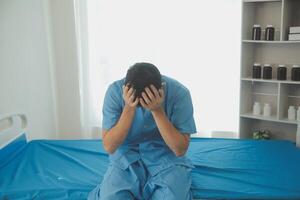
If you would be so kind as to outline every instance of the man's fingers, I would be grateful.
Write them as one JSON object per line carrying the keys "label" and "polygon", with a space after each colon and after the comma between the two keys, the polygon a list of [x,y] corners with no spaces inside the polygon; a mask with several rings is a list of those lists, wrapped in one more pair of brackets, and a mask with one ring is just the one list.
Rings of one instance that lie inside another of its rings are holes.
{"label": "man's fingers", "polygon": [[134,102],[133,101],[133,106],[137,106],[139,102],[139,98],[136,98]]}
{"label": "man's fingers", "polygon": [[128,92],[129,89],[128,84],[127,85],[123,85],[123,92],[125,95],[126,96]]}
{"label": "man's fingers", "polygon": [[133,96],[132,95],[134,92],[134,88],[132,87],[128,90],[127,97]]}
{"label": "man's fingers", "polygon": [[163,99],[164,95],[164,90],[163,89],[159,89],[160,98],[161,96]]}
{"label": "man's fingers", "polygon": [[143,98],[138,99],[140,100],[140,105],[141,103],[142,107],[146,108],[147,106],[143,99]]}
{"label": "man's fingers", "polygon": [[145,92],[142,92],[142,94],[143,100],[147,103],[145,104],[149,104],[151,102],[149,98],[148,97]]}
{"label": "man's fingers", "polygon": [[129,97],[129,101],[132,102],[134,101],[135,95],[133,94]]}
{"label": "man's fingers", "polygon": [[146,86],[145,90],[150,100],[154,99],[155,98],[153,94],[149,88],[147,87]]}
{"label": "man's fingers", "polygon": [[158,98],[160,97],[159,94],[159,93],[154,85],[150,85],[151,89],[157,99]]}

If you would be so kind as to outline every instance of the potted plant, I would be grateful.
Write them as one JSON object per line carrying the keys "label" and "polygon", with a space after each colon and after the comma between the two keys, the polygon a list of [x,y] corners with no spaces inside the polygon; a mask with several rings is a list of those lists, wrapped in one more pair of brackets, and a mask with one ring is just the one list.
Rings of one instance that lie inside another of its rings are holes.
{"label": "potted plant", "polygon": [[253,132],[253,139],[262,140],[266,140],[270,139],[270,134],[272,133],[268,130],[257,130]]}

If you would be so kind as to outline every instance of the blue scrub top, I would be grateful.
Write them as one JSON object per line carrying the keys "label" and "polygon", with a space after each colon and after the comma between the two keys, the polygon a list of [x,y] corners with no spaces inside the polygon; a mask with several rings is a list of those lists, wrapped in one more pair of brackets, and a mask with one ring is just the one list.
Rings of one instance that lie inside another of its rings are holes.
{"label": "blue scrub top", "polygon": [[[177,157],[166,144],[160,134],[156,124],[150,111],[141,107],[137,107],[133,122],[125,140],[114,153],[109,155],[111,165],[116,165],[123,169],[125,169],[132,163],[140,159],[144,162],[148,169],[149,173],[153,176],[162,170],[179,163],[188,167],[193,167],[193,166],[190,160],[184,156]],[[165,83],[164,86],[165,99],[163,103],[163,107],[168,118],[177,130],[183,134],[191,134],[196,133],[196,128],[193,116],[193,107],[190,92],[186,87],[177,81],[166,76],[162,76],[162,81]],[[123,91],[121,87],[125,84],[125,79],[121,79],[111,84],[106,92],[103,107],[103,115],[102,128],[109,131],[117,122],[121,115],[125,103],[122,96]]]}

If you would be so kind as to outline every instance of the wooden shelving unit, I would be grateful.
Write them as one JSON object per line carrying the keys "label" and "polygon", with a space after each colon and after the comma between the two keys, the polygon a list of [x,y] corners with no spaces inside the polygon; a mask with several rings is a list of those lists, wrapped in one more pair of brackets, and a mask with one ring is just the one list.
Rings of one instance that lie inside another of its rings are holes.
{"label": "wooden shelving unit", "polygon": [[241,42],[246,43],[250,43],[265,44],[295,44],[300,43],[300,41],[268,41],[260,40],[262,41],[252,40],[244,40]]}
{"label": "wooden shelving unit", "polygon": [[[300,64],[300,41],[288,41],[289,26],[300,26],[300,0],[244,0],[242,5],[243,9],[242,19],[241,78],[240,105],[240,129],[239,133],[240,138],[252,138],[253,131],[260,129],[268,129],[272,133],[271,138],[276,139],[285,139],[295,142],[300,146],[300,122],[293,120],[287,120],[287,114],[288,108],[291,104],[296,107],[300,106],[300,82],[291,81],[291,68],[293,64]],[[252,79],[252,68],[254,63],[271,64],[273,69],[272,80],[256,79]],[[252,114],[253,106],[254,102],[260,102],[263,108],[265,103],[269,103],[272,108],[272,113],[270,117],[265,117],[262,115],[256,116]],[[274,25],[275,29],[275,41],[265,41],[263,35],[263,31],[268,24]],[[251,40],[252,32],[252,28],[254,24],[260,24],[262,27],[262,40],[257,41]],[[284,64],[288,67],[287,74],[287,80],[284,81],[276,79],[277,75],[277,65]]]}

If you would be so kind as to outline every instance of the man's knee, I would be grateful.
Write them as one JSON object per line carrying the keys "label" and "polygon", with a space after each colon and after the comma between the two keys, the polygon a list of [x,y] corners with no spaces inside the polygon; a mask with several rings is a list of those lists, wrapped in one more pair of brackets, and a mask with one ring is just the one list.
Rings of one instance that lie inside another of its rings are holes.
{"label": "man's knee", "polygon": [[190,189],[191,187],[191,168],[180,165],[176,165],[174,166],[169,168],[157,174],[152,183],[152,185],[155,185],[154,190],[151,197],[152,200],[162,199],[163,200],[191,200],[192,198],[192,194]]}
{"label": "man's knee", "polygon": [[134,198],[131,192],[132,186],[131,181],[129,176],[128,178],[128,171],[125,171],[115,166],[109,166],[105,174],[101,184],[94,189],[89,195],[88,200],[121,200],[126,199],[130,200]]}

